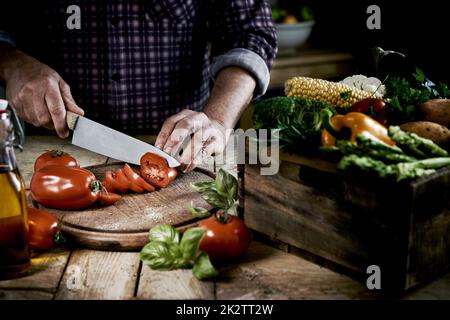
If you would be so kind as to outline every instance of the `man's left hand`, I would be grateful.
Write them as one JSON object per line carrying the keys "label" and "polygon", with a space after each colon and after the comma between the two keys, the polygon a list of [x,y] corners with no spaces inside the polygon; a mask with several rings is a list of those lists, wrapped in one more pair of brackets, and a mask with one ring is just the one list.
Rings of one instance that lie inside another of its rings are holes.
{"label": "man's left hand", "polygon": [[225,148],[229,134],[223,125],[219,121],[207,116],[204,112],[197,112],[186,109],[170,117],[165,121],[156,141],[155,146],[179,160],[185,173],[190,171],[200,164],[204,163],[205,158],[213,154],[220,154]]}

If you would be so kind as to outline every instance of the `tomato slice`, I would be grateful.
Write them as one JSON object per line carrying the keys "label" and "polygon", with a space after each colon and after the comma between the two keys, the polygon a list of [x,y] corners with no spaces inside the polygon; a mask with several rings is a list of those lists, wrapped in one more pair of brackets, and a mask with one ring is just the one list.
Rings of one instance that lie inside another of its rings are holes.
{"label": "tomato slice", "polygon": [[103,182],[103,186],[107,189],[106,190],[110,192],[125,193],[130,189],[131,184],[127,177],[124,174],[121,169],[120,169],[115,172],[109,170],[105,172],[105,178]]}
{"label": "tomato slice", "polygon": [[103,187],[109,192],[118,192],[117,185],[117,184],[113,176],[113,172],[110,170],[109,170],[105,172],[105,177],[102,183]]}
{"label": "tomato slice", "polygon": [[126,190],[122,192],[125,192],[130,189],[131,182],[124,173],[122,169],[118,169],[115,171],[115,175],[117,183],[120,185],[121,189],[125,189]]}
{"label": "tomato slice", "polygon": [[170,168],[168,164],[166,159],[156,154],[152,153],[145,153],[140,160],[141,169],[140,170],[141,175],[147,182],[156,187],[163,188],[165,187],[175,179],[179,172],[174,168]]}
{"label": "tomato slice", "polygon": [[127,164],[125,164],[123,169],[123,172],[128,179],[131,183],[130,189],[138,193],[142,193],[146,191],[152,192],[156,189],[153,186],[149,184],[138,174]]}
{"label": "tomato slice", "polygon": [[106,206],[112,205],[118,201],[121,200],[122,197],[119,195],[111,192],[107,192],[103,191],[99,194],[98,200],[101,205]]}

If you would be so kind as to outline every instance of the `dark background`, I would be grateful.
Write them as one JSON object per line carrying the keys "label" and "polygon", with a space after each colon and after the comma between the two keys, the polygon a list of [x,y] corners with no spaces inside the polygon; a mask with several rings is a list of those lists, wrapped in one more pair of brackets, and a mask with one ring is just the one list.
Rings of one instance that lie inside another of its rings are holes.
{"label": "dark background", "polygon": [[[370,47],[379,46],[386,50],[393,50],[403,52],[434,81],[450,82],[450,52],[449,48],[450,36],[450,10],[446,1],[429,0],[425,1],[369,1],[365,0],[357,1],[293,0],[279,0],[279,3],[287,6],[296,7],[303,4],[309,5],[315,14],[316,23],[310,41],[315,47],[328,48],[351,51],[356,57],[358,66],[362,72],[370,72]],[[381,10],[381,30],[369,30],[366,26],[366,21],[369,16],[366,12],[367,7],[372,4],[377,4]]]}

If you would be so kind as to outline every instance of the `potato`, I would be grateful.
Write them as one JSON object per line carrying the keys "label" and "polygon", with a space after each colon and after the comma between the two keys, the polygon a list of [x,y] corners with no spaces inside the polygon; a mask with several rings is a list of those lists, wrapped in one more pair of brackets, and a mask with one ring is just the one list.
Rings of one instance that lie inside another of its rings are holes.
{"label": "potato", "polygon": [[433,99],[423,103],[419,106],[419,110],[423,113],[425,121],[428,121],[440,124],[447,127],[450,127],[450,99]]}
{"label": "potato", "polygon": [[442,125],[433,122],[425,121],[418,121],[416,122],[411,122],[400,125],[401,129],[408,132],[414,133],[421,137],[432,140],[433,142],[442,147],[448,149],[450,146],[450,130],[446,127]]}

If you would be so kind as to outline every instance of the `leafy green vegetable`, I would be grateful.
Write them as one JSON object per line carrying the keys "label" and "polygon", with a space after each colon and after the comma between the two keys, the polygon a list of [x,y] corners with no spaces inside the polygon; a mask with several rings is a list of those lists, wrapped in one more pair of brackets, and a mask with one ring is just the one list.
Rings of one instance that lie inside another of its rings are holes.
{"label": "leafy green vegetable", "polygon": [[320,138],[322,123],[321,110],[328,109],[335,114],[336,112],[332,106],[324,102],[298,97],[289,97],[281,96],[262,100],[256,103],[253,117],[254,127],[257,129],[279,129],[280,147],[292,151],[298,151],[299,147],[305,147],[306,150],[309,147],[317,147],[320,143]]}
{"label": "leafy green vegetable", "polygon": [[[222,168],[217,173],[215,181],[204,183],[206,182],[191,183],[191,187],[196,191],[200,193],[201,197],[209,204],[215,208],[225,210],[228,214],[237,215],[238,195],[238,183],[236,178]],[[207,216],[205,211],[201,209],[197,210],[191,206],[190,211],[193,215],[200,218]]]}
{"label": "leafy green vegetable", "polygon": [[218,271],[215,269],[210,260],[208,255],[206,253],[202,253],[197,260],[193,268],[193,273],[195,277],[201,280],[215,277],[218,275]]}
{"label": "leafy green vegetable", "polygon": [[217,173],[215,181],[216,189],[218,194],[224,197],[233,199],[237,198],[238,185],[237,181],[233,176],[222,169]]}
{"label": "leafy green vegetable", "polygon": [[149,239],[152,241],[156,241],[172,243],[178,243],[179,241],[179,235],[180,237],[178,230],[174,229],[170,225],[162,224],[163,225],[158,225],[152,228],[149,233]]}
{"label": "leafy green vegetable", "polygon": [[435,84],[428,80],[422,70],[416,67],[415,73],[413,73],[411,80],[400,77],[388,77],[385,81],[386,93],[383,98],[387,103],[387,109],[390,122],[394,124],[418,120],[419,116],[416,106],[428,100],[436,98],[446,98],[450,97],[450,91],[447,85],[442,83]]}
{"label": "leafy green vegetable", "polygon": [[197,218],[205,218],[211,215],[210,211],[204,208],[200,207],[194,207],[192,202],[190,207],[188,209],[193,216]]}
{"label": "leafy green vegetable", "polygon": [[191,228],[187,230],[184,234],[180,243],[180,249],[182,253],[183,258],[189,261],[191,260],[195,260],[199,247],[200,242],[206,231],[205,229],[196,227],[198,228]]}
{"label": "leafy green vegetable", "polygon": [[207,254],[200,251],[199,247],[201,240],[205,234],[206,230],[202,228],[191,228],[185,231],[180,242],[179,237],[179,232],[173,227],[169,225],[158,225],[149,230],[149,237],[151,241],[143,247],[140,253],[140,258],[144,264],[155,270],[170,270],[178,268],[193,268],[193,275],[202,280],[208,277],[216,276],[218,273],[211,263]]}
{"label": "leafy green vegetable", "polygon": [[191,188],[195,191],[200,193],[208,190],[215,189],[216,185],[215,181],[210,181],[206,182],[201,182],[191,183]]}
{"label": "leafy green vegetable", "polygon": [[172,255],[173,250],[172,252],[169,248],[170,244],[164,242],[156,241],[152,241],[142,248],[140,253],[140,257],[144,264],[155,270],[171,270],[175,261],[176,257]]}

